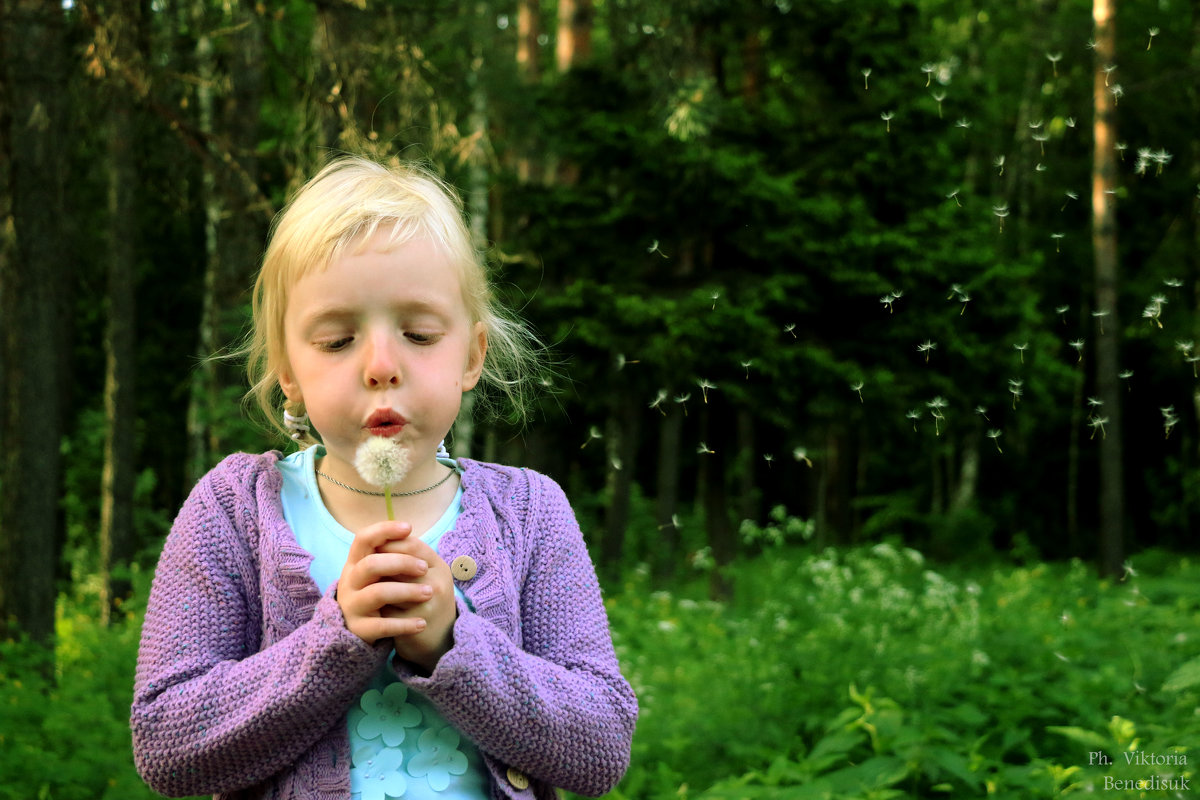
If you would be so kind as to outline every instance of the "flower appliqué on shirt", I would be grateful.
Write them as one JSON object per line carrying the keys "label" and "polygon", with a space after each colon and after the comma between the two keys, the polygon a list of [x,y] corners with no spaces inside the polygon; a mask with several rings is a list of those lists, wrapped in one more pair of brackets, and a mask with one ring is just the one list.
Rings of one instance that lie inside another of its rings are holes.
{"label": "flower appliqu\u00e9 on shirt", "polygon": [[451,775],[459,776],[466,773],[468,765],[467,757],[458,748],[460,741],[460,735],[452,726],[445,726],[438,730],[428,729],[418,739],[419,753],[407,764],[407,772],[414,777],[426,777],[431,788],[438,792],[443,791],[450,785]]}
{"label": "flower appliqu\u00e9 on shirt", "polygon": [[386,748],[377,752],[371,752],[372,748],[366,747],[354,754],[354,765],[351,771],[351,786],[353,794],[363,800],[382,800],[402,797],[407,790],[407,782],[400,770],[403,759],[402,752],[398,749]]}
{"label": "flower appliqu\u00e9 on shirt", "polygon": [[382,737],[384,743],[391,748],[402,743],[406,736],[406,729],[417,725],[421,722],[422,714],[415,706],[407,702],[408,689],[402,682],[390,683],[382,692],[373,688],[364,693],[360,702],[360,707],[366,715],[358,722],[357,731],[358,735],[367,740]]}

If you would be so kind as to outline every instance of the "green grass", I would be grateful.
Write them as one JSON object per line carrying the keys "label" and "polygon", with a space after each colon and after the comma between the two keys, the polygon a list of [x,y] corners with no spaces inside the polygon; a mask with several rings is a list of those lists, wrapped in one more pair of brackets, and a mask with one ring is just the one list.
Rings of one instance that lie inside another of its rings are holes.
{"label": "green grass", "polygon": [[[705,575],[677,592],[654,591],[646,570],[632,570],[606,596],[618,651],[642,704],[632,768],[612,797],[735,800],[739,798],[1058,797],[1105,791],[1105,779],[1194,778],[1200,731],[1200,564],[1156,552],[1133,560],[1136,573],[1120,584],[1099,580],[1082,564],[933,566],[914,551],[885,544],[849,551],[813,551],[759,536],[764,552],[729,569],[735,596],[726,604],[704,600]],[[94,624],[87,600],[61,603],[57,662],[51,671],[33,647],[0,642],[0,799],[134,800],[156,796],[141,784],[132,767],[127,722],[137,636],[138,612],[107,631]],[[1125,763],[1127,752],[1189,758],[1188,764],[1151,766]],[[1152,789],[1121,796],[1172,797],[1191,794]],[[1091,752],[1103,752],[1111,764],[1089,764]]]}

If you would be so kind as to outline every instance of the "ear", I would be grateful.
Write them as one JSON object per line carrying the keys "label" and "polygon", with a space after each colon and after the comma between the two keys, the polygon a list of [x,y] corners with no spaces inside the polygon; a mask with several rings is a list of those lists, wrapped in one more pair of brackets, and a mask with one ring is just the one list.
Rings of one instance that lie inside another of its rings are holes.
{"label": "ear", "polygon": [[486,325],[482,321],[476,322],[472,330],[471,344],[463,376],[462,387],[463,392],[469,391],[477,385],[481,375],[487,349],[487,332]]}
{"label": "ear", "polygon": [[289,367],[285,366],[279,370],[279,375],[278,379],[280,387],[288,401],[294,404],[298,404],[303,402],[303,398],[300,386],[291,373]]}

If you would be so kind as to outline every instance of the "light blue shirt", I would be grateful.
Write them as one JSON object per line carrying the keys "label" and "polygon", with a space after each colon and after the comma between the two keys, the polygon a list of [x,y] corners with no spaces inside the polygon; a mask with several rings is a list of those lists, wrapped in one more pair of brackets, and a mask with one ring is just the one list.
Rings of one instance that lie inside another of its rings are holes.
{"label": "light blue shirt", "polygon": [[[425,697],[398,680],[386,664],[347,716],[352,757],[351,786],[353,800],[480,800],[489,796],[489,776],[477,747],[445,720]],[[309,573],[323,594],[341,575],[354,535],[335,520],[323,503],[316,482],[315,459],[324,454],[324,447],[318,444],[276,462],[283,477],[281,496],[284,517],[295,533],[298,543],[313,556]],[[437,551],[443,534],[454,526],[461,509],[461,487],[441,518],[419,538]],[[458,464],[446,458],[438,461],[456,469]],[[456,585],[455,593],[469,604]]]}

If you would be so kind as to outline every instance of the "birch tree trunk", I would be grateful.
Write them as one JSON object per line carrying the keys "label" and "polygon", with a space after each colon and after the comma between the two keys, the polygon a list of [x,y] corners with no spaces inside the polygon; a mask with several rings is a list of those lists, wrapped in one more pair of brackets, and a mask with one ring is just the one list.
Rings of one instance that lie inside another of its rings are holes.
{"label": "birch tree trunk", "polygon": [[[1116,227],[1116,100],[1110,88],[1104,67],[1115,63],[1115,0],[1093,0],[1093,16],[1095,25],[1094,114],[1094,142],[1092,188],[1095,309],[1099,314],[1096,335],[1095,387],[1103,409],[1097,413],[1107,417],[1106,432],[1100,441],[1099,556],[1101,572],[1112,576],[1121,575],[1124,556],[1124,494],[1121,410],[1117,333],[1121,329],[1117,314],[1118,258]],[[1102,324],[1108,335],[1099,334]]]}

